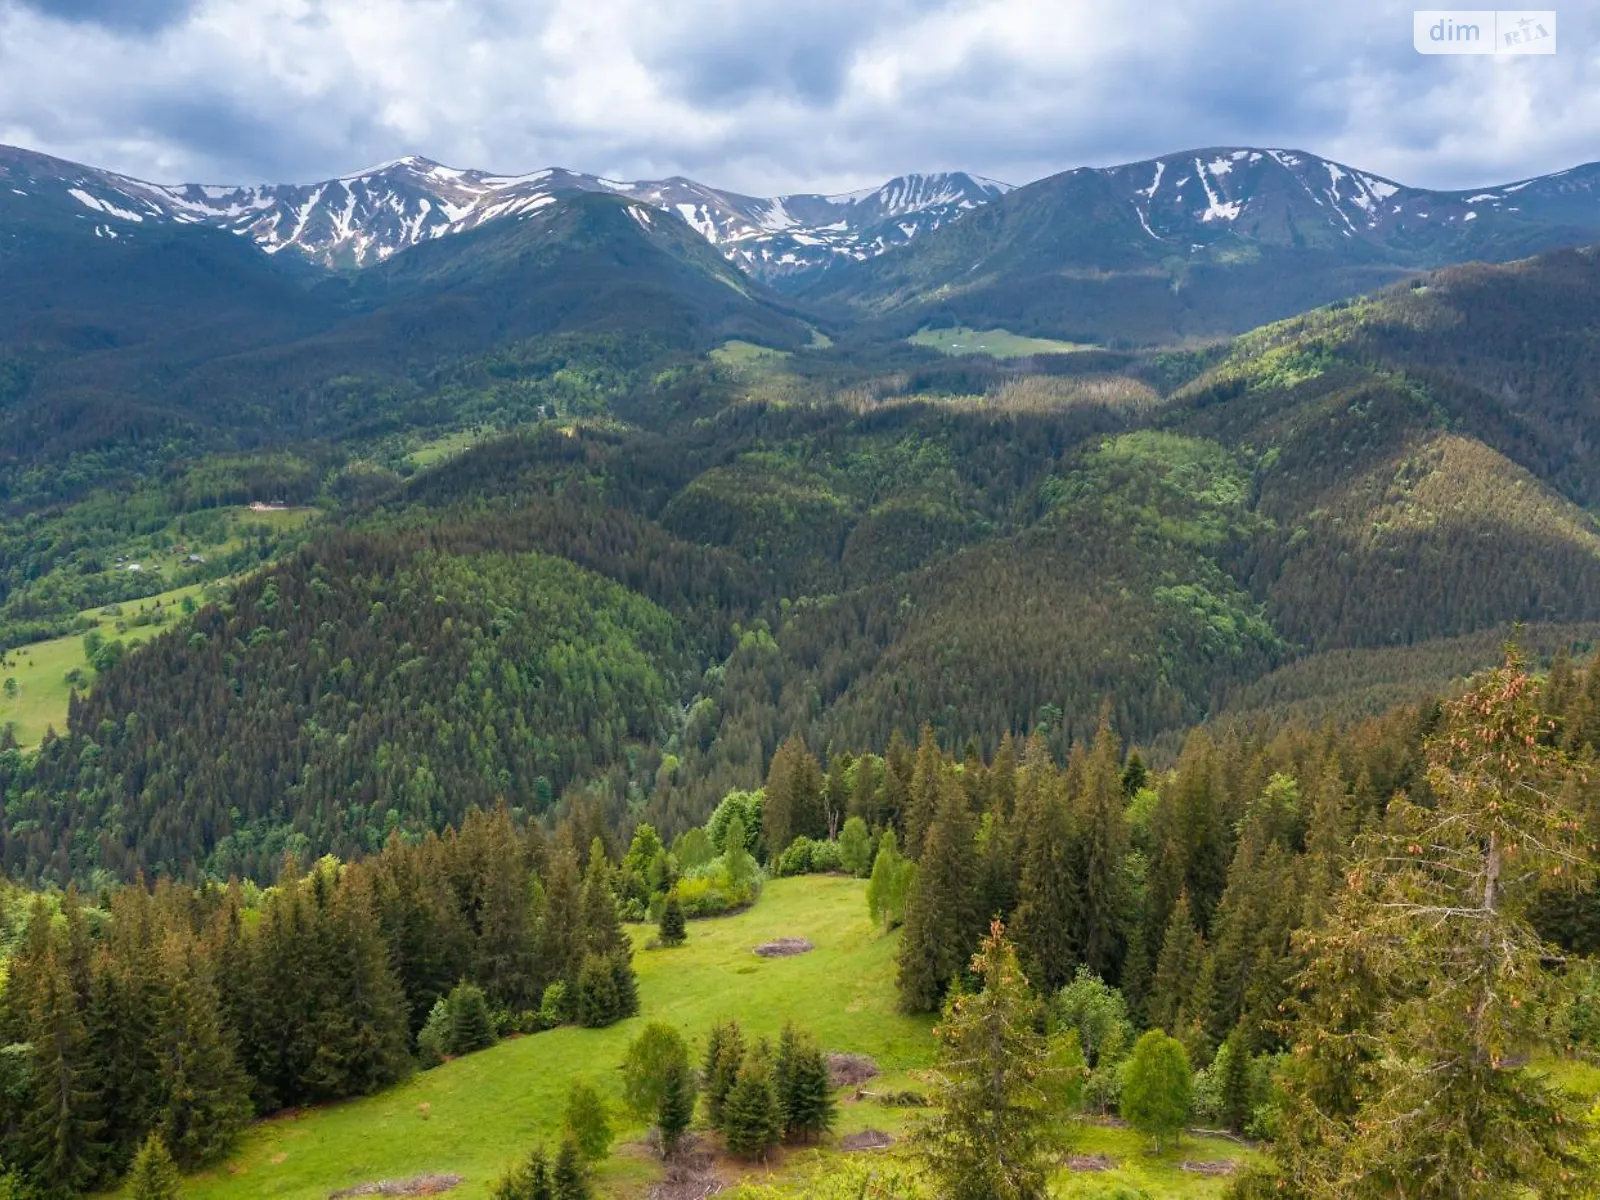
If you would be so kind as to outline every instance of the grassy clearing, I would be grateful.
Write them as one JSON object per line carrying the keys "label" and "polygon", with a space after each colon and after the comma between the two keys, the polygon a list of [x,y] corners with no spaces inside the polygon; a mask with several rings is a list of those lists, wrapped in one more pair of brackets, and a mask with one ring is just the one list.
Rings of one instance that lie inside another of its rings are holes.
{"label": "grassy clearing", "polygon": [[[83,632],[21,647],[0,658],[0,685],[14,680],[15,692],[7,685],[0,693],[0,726],[10,724],[20,745],[30,747],[37,745],[50,727],[64,732],[71,687],[68,676],[77,670],[85,681],[93,680],[84,649]],[[183,616],[183,602],[187,597],[203,604],[207,589],[218,587],[218,583],[197,583],[148,597],[81,613],[93,622],[107,640],[121,639],[129,645],[150,640]]]}
{"label": "grassy clearing", "polygon": [[952,356],[981,354],[1000,359],[1025,357],[1033,355],[1072,353],[1096,348],[1091,345],[1017,335],[1003,329],[981,331],[959,326],[942,329],[924,329],[906,339],[911,343],[931,348]]}
{"label": "grassy clearing", "polygon": [[479,428],[454,432],[423,442],[404,456],[404,461],[419,469],[427,468],[457,456],[479,443],[495,436],[495,430]]}
{"label": "grassy clearing", "polygon": [[[868,920],[860,881],[816,877],[773,881],[757,907],[736,917],[693,923],[685,948],[637,954],[644,1016],[601,1031],[566,1028],[507,1042],[425,1073],[382,1095],[259,1123],[247,1134],[238,1152],[225,1165],[185,1181],[189,1200],[228,1200],[264,1197],[320,1200],[333,1190],[369,1181],[434,1172],[460,1173],[468,1181],[451,1194],[453,1200],[482,1200],[496,1176],[557,1129],[569,1080],[583,1076],[620,1103],[619,1066],[628,1043],[647,1019],[671,1022],[699,1046],[714,1020],[735,1016],[755,1035],[775,1036],[788,1018],[814,1031],[828,1048],[868,1053],[887,1069],[904,1071],[930,1059],[930,1022],[898,1015],[891,980],[894,940],[879,936]],[[645,1134],[642,1127],[627,1127],[598,1175],[605,1195],[638,1195],[658,1171],[652,1158],[624,1144]],[[750,949],[763,941],[789,934],[810,937],[817,950],[789,959],[759,959]],[[850,1106],[845,1132],[871,1124],[862,1106]]]}
{"label": "grassy clearing", "polygon": [[[692,923],[686,947],[636,954],[644,1016],[605,1030],[566,1028],[510,1041],[419,1075],[383,1095],[259,1122],[227,1163],[185,1181],[189,1200],[319,1200],[338,1188],[429,1173],[455,1173],[466,1178],[451,1200],[483,1200],[493,1180],[538,1141],[555,1137],[571,1079],[587,1078],[616,1104],[617,1144],[597,1175],[600,1195],[638,1200],[659,1175],[659,1164],[641,1142],[646,1130],[621,1115],[619,1066],[628,1043],[646,1021],[668,1021],[687,1035],[697,1053],[712,1022],[734,1016],[755,1036],[775,1036],[789,1018],[816,1033],[826,1048],[870,1054],[884,1070],[870,1091],[920,1089],[920,1069],[932,1060],[931,1020],[906,1017],[894,1010],[893,953],[897,938],[881,936],[866,918],[863,883],[831,876],[772,880],[756,908],[732,917]],[[1246,1158],[1249,1152],[1226,1140],[1187,1137],[1180,1148],[1157,1157],[1131,1129],[1086,1124],[1079,1132],[1071,1153],[1109,1156],[1116,1166],[1104,1172],[1061,1171],[1054,1185],[1059,1196],[1093,1196],[1105,1183],[1135,1184],[1153,1197],[1220,1197],[1225,1181],[1183,1171],[1182,1162]],[[769,1165],[749,1168],[722,1161],[718,1173],[729,1183],[740,1177],[778,1185],[798,1198],[807,1194],[809,1183],[839,1165],[843,1151],[804,1147],[777,1152]],[[916,1112],[842,1096],[835,1138],[868,1129],[903,1135]],[[818,949],[794,958],[762,959],[750,952],[759,943],[787,935],[808,936]],[[632,934],[639,945],[653,930],[637,927]]]}
{"label": "grassy clearing", "polygon": [[721,366],[742,370],[763,370],[779,367],[791,356],[789,352],[769,348],[733,338],[710,352],[710,357]]}

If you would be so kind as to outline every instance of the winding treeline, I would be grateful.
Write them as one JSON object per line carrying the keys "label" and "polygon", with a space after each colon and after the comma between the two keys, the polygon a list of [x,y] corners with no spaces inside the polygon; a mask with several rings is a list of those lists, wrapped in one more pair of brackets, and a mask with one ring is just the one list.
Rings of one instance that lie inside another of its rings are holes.
{"label": "winding treeline", "polygon": [[[219,1157],[252,1114],[375,1092],[411,1072],[419,1033],[464,990],[483,1007],[469,1047],[510,1029],[532,1030],[571,1019],[601,1024],[637,1011],[632,969],[612,887],[616,873],[596,842],[582,866],[571,827],[553,840],[517,828],[504,808],[469,812],[459,831],[409,844],[394,837],[381,853],[358,863],[319,862],[306,874],[290,859],[276,888],[136,884],[116,889],[94,906],[70,888],[55,905],[42,896],[33,904],[0,997],[0,1159],[49,1196],[73,1196],[116,1179],[149,1133],[159,1135],[179,1163],[190,1168]],[[607,1005],[597,1008],[590,993],[603,992]]]}

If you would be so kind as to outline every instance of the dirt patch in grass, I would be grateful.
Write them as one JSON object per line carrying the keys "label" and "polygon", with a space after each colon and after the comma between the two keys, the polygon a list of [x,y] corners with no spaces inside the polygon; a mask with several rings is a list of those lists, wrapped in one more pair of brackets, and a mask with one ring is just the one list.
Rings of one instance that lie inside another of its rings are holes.
{"label": "dirt patch in grass", "polygon": [[667,1161],[664,1180],[652,1185],[646,1194],[646,1200],[703,1200],[724,1191],[724,1183],[717,1177],[715,1156],[700,1140],[691,1136],[684,1138],[671,1158]]}
{"label": "dirt patch in grass", "polygon": [[1065,1161],[1066,1168],[1075,1172],[1102,1172],[1115,1169],[1117,1165],[1116,1160],[1107,1154],[1071,1155]]}
{"label": "dirt patch in grass", "polygon": [[390,1180],[367,1183],[329,1193],[329,1200],[344,1200],[348,1198],[372,1196],[387,1197],[407,1197],[440,1195],[453,1189],[465,1181],[462,1176],[449,1174],[427,1174],[400,1180]]}
{"label": "dirt patch in grass", "polygon": [[754,954],[766,958],[791,957],[807,953],[815,949],[814,944],[808,939],[801,937],[784,937],[754,947]]}
{"label": "dirt patch in grass", "polygon": [[1233,1160],[1223,1160],[1193,1161],[1181,1162],[1180,1167],[1182,1171],[1210,1177],[1226,1177],[1235,1174],[1238,1169],[1238,1163]]}
{"label": "dirt patch in grass", "polygon": [[866,1151],[884,1149],[892,1145],[895,1140],[893,1136],[885,1132],[874,1130],[864,1130],[845,1137],[838,1142],[838,1149],[847,1152]]}
{"label": "dirt patch in grass", "polygon": [[833,1052],[826,1056],[831,1088],[858,1087],[879,1074],[879,1069],[874,1059],[864,1055],[840,1052]]}

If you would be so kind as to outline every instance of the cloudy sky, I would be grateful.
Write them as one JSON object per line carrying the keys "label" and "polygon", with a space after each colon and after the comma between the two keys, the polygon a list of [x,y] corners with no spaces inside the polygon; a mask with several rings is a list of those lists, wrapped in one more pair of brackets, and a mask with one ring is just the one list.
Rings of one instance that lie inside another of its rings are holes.
{"label": "cloudy sky", "polygon": [[518,172],[554,165],[636,179],[677,173],[748,192],[847,189],[911,170],[965,169],[1019,184],[1075,165],[1119,163],[1188,147],[1234,144],[1300,147],[1417,185],[1470,187],[1600,159],[1600,3],[1558,9],[1560,50],[1554,57],[1422,57],[1411,48],[1411,8],[1382,0],[786,0],[0,0],[0,140],[163,182],[312,181],[413,152],[454,165]]}

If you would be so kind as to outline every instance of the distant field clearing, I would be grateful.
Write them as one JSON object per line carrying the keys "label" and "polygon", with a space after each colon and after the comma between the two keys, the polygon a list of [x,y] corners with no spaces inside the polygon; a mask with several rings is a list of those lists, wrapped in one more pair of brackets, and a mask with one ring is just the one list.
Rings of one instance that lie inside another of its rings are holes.
{"label": "distant field clearing", "polygon": [[924,329],[906,339],[911,343],[935,349],[952,356],[982,354],[1001,359],[1026,357],[1032,355],[1073,353],[1098,348],[1092,345],[1018,335],[1002,329],[981,331],[959,326],[943,329]]}

